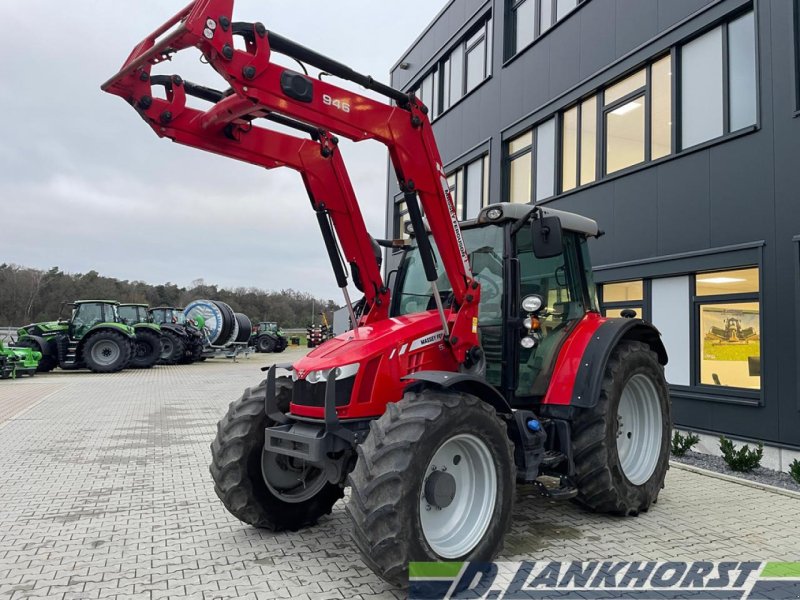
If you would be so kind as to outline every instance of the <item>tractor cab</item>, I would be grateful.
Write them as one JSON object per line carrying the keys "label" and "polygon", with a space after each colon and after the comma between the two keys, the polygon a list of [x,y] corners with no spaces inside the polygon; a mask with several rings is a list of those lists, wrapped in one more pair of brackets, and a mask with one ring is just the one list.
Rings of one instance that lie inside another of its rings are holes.
{"label": "tractor cab", "polygon": [[105,323],[111,323],[122,324],[123,322],[119,314],[119,303],[112,301],[92,301],[78,301],[74,303],[72,313],[69,321],[68,334],[72,339],[79,340],[83,338],[90,330],[99,325]]}
{"label": "tractor cab", "polygon": [[279,333],[280,329],[278,326],[277,322],[260,322],[257,331],[260,333]]}
{"label": "tractor cab", "polygon": [[152,324],[153,320],[148,312],[146,304],[121,304],[118,309],[119,316],[125,324],[132,326],[142,324]]}
{"label": "tractor cab", "polygon": [[182,325],[186,323],[186,318],[182,309],[173,307],[159,307],[148,310],[153,323],[162,324],[171,324]]}
{"label": "tractor cab", "polygon": [[[476,280],[481,284],[478,332],[484,355],[486,380],[501,392],[512,406],[530,406],[532,401],[540,401],[546,396],[555,362],[563,343],[578,324],[590,314],[598,316],[596,292],[592,278],[587,239],[599,235],[598,226],[593,220],[573,214],[549,209],[536,209],[535,214],[530,205],[503,203],[486,207],[476,219],[462,223],[463,237]],[[413,243],[406,249],[398,271],[392,309],[393,318],[436,309],[431,283],[427,281],[417,245]],[[439,278],[436,283],[446,307],[452,303],[449,280],[440,267],[441,261],[434,243]],[[548,222],[548,248],[541,248],[542,224]]]}

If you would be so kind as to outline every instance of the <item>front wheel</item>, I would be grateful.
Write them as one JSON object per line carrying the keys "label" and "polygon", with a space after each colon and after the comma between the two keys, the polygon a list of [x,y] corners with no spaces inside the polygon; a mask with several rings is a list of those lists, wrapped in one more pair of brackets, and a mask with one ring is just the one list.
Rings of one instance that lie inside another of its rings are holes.
{"label": "front wheel", "polygon": [[511,519],[515,485],[513,447],[508,437],[506,425],[491,406],[472,395],[425,390],[417,394],[409,393],[398,403],[388,405],[384,415],[371,423],[369,437],[358,449],[358,461],[349,479],[351,494],[348,510],[353,524],[353,537],[365,563],[387,582],[402,586],[407,584],[409,562],[454,561],[490,562],[500,550]]}
{"label": "front wheel", "polygon": [[84,362],[90,370],[96,373],[112,373],[120,371],[128,366],[131,358],[133,345],[129,339],[119,333],[107,330],[103,330],[90,335],[89,339],[84,343],[82,356]]}
{"label": "front wheel", "polygon": [[579,490],[576,501],[593,511],[621,515],[634,515],[647,510],[657,499],[668,470],[671,418],[669,395],[663,368],[659,363],[657,355],[643,342],[623,341],[614,351],[606,367],[600,397],[596,405],[579,413],[574,422],[573,437],[576,480]]}
{"label": "front wheel", "polygon": [[[273,531],[296,530],[315,524],[319,518],[331,512],[333,506],[343,495],[343,488],[328,482],[324,471],[295,459],[263,452],[266,428],[275,425],[265,413],[266,386],[263,382],[257,387],[247,389],[242,397],[230,405],[228,412],[218,425],[217,437],[211,445],[212,461],[210,468],[216,494],[230,513],[243,522]],[[292,382],[290,378],[282,377],[276,380],[279,408],[288,412]]]}

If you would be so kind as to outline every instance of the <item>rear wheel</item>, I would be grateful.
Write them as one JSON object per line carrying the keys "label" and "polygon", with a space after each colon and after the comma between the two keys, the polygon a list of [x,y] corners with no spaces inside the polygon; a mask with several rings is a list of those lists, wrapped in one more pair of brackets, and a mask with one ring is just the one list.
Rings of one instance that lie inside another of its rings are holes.
{"label": "rear wheel", "polygon": [[42,357],[38,363],[37,372],[43,373],[50,372],[58,366],[58,362],[57,358],[45,354],[47,348],[41,348],[37,342],[31,339],[23,339],[18,341],[14,344],[16,347],[29,348],[37,352],[42,352]]}
{"label": "rear wheel", "polygon": [[515,485],[513,450],[505,424],[492,407],[473,395],[425,390],[418,394],[408,392],[402,401],[388,405],[386,414],[371,423],[369,437],[358,449],[358,462],[349,479],[352,490],[348,510],[353,523],[353,537],[365,563],[384,579],[396,585],[407,585],[408,563],[412,561],[491,561],[501,549],[504,536],[510,524]]}
{"label": "rear wheel", "polygon": [[671,420],[669,396],[663,369],[655,353],[645,343],[625,341],[614,350],[606,368],[600,397],[596,406],[580,412],[574,423],[573,438],[577,485],[579,489],[578,502],[593,511],[622,515],[634,515],[647,510],[656,501],[663,486],[668,467]]}
{"label": "rear wheel", "polygon": [[147,369],[151,368],[157,363],[161,356],[162,350],[161,336],[153,331],[146,330],[142,330],[136,332],[135,348],[131,360],[131,368]]}
{"label": "rear wheel", "polygon": [[[228,412],[218,425],[217,437],[211,445],[212,461],[210,468],[216,493],[228,511],[240,520],[253,526],[274,531],[295,530],[315,524],[320,517],[330,513],[334,504],[343,496],[343,489],[338,485],[329,483],[322,470],[310,464],[264,452],[265,429],[274,425],[265,412],[266,387],[263,381],[259,386],[247,389],[241,398],[230,405]],[[288,411],[291,394],[292,379],[283,377],[276,381],[280,410]]]}
{"label": "rear wheel", "polygon": [[176,334],[170,331],[163,331],[161,341],[161,353],[159,363],[167,365],[172,365],[177,364],[180,359],[185,355],[185,344],[183,339]]}
{"label": "rear wheel", "polygon": [[104,330],[90,335],[89,339],[84,342],[82,354],[83,361],[92,372],[99,373],[112,373],[120,371],[128,365],[131,358],[133,345],[130,340],[121,334],[113,331]]}

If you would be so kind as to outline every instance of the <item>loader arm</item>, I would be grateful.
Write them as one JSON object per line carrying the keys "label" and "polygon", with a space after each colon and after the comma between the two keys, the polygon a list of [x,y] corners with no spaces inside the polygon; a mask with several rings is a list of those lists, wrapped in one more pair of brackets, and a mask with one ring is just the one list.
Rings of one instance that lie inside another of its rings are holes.
{"label": "loader arm", "polygon": [[[398,91],[272,32],[260,23],[237,23],[232,20],[234,0],[195,0],[135,48],[119,72],[102,86],[104,90],[127,99],[160,134],[167,134],[177,116],[149,91],[151,68],[184,48],[196,47],[231,87],[233,95],[217,103],[210,111],[192,117],[197,146],[242,160],[240,151],[225,145],[207,147],[230,123],[266,115],[281,115],[355,141],[374,140],[386,145],[409,209],[410,220],[418,232],[424,231],[423,211],[452,289],[452,306],[446,314],[434,284],[434,290],[447,338],[458,362],[464,362],[470,350],[478,346],[477,321],[480,287],[473,277],[454,205],[425,106],[414,96]],[[393,100],[394,106],[319,79],[314,79],[270,61],[274,51],[314,66],[332,76],[351,81]],[[429,282],[437,279],[426,235],[417,235]],[[342,246],[368,246],[369,236],[360,241],[342,239]],[[336,229],[341,237],[364,235],[367,230],[348,232]],[[234,36],[243,37],[246,50],[235,49]],[[289,165],[290,160],[283,154],[273,162]],[[354,263],[363,272],[372,261]],[[264,152],[256,143],[247,142],[254,151]],[[241,130],[240,141],[252,135]]]}
{"label": "loader arm", "polygon": [[[138,80],[138,96],[147,95],[152,98],[149,110],[138,109],[142,116],[158,135],[178,143],[253,164],[268,169],[287,167],[300,173],[327,242],[332,244],[329,251],[339,286],[343,288],[348,283],[330,232],[329,219],[337,233],[346,262],[350,265],[357,286],[365,295],[370,310],[362,317],[361,324],[367,324],[389,316],[390,292],[384,284],[367,229],[350,180],[338,149],[338,140],[326,131],[275,115],[266,114],[264,118],[306,133],[311,137],[304,139],[255,125],[251,105],[246,99],[185,81],[177,76],[154,76]],[[187,106],[187,95],[213,103],[212,108],[204,111]],[[154,86],[164,86],[166,98],[156,98],[153,93]],[[161,118],[165,113],[170,115],[169,119]]]}

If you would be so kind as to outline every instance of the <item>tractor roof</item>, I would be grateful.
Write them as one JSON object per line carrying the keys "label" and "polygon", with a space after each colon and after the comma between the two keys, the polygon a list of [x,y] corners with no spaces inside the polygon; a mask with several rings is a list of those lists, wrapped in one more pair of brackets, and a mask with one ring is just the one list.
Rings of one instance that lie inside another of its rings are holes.
{"label": "tractor roof", "polygon": [[123,307],[141,307],[146,308],[149,306],[145,303],[122,303],[118,306]]}
{"label": "tractor roof", "polygon": [[[478,218],[464,222],[463,226],[465,227],[509,220],[516,220],[526,217],[533,208],[531,204],[505,203],[489,204],[481,211]],[[598,237],[600,232],[597,222],[592,219],[573,213],[545,207],[537,207],[543,216],[559,217],[563,229],[584,234],[588,237]],[[503,212],[501,217],[492,219],[488,216],[489,211],[499,209]]]}
{"label": "tractor roof", "polygon": [[76,305],[87,304],[110,304],[119,306],[120,305],[118,301],[106,300],[78,300],[72,303]]}
{"label": "tractor roof", "polygon": [[156,306],[158,307],[153,307],[149,309],[152,310],[168,310],[181,311],[181,312],[185,309],[171,306]]}

